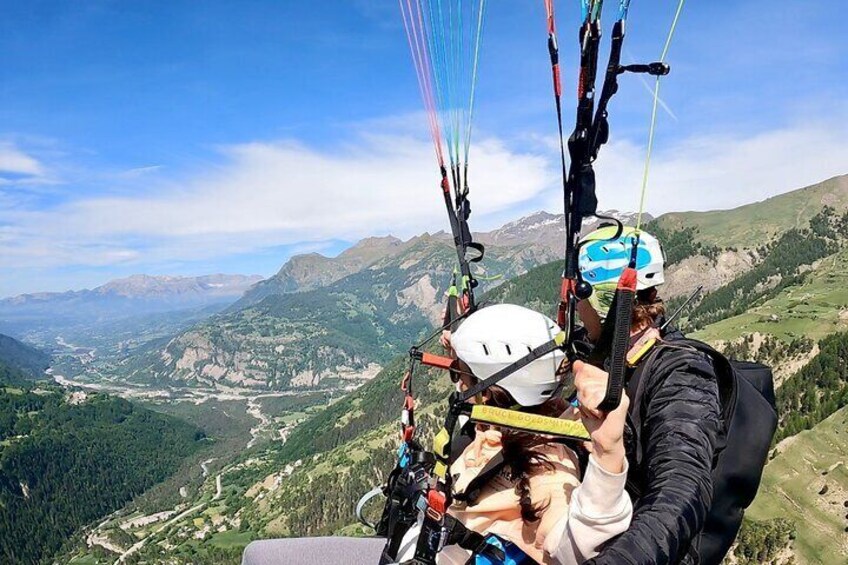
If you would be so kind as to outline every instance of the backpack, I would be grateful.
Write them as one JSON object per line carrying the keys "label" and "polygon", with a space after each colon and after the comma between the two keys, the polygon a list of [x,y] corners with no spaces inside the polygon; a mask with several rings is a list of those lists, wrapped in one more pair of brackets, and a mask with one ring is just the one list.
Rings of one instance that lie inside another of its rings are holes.
{"label": "backpack", "polygon": [[[719,440],[713,462],[713,498],[702,532],[693,539],[691,552],[697,553],[700,565],[718,565],[731,547],[741,526],[744,512],[756,495],[778,421],[771,367],[756,363],[730,360],[704,342],[688,339],[673,339],[673,349],[684,348],[704,354],[711,360],[717,377],[725,433]],[[659,344],[641,367],[637,369],[627,386],[631,400],[631,416],[640,410],[642,402],[644,375],[661,374],[680,360],[672,352],[672,348]],[[641,453],[641,425],[634,425],[635,441]],[[641,418],[636,414],[634,420],[641,422]]]}

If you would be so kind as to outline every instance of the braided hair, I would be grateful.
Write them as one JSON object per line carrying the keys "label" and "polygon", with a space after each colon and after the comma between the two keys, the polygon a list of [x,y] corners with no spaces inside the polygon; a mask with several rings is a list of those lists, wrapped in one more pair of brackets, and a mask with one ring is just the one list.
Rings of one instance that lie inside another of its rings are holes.
{"label": "braided hair", "polygon": [[[550,440],[536,434],[509,429],[502,429],[502,449],[504,460],[508,462],[511,481],[515,482],[515,492],[518,497],[523,521],[529,523],[538,521],[542,512],[547,508],[547,504],[539,505],[533,503],[530,492],[530,478],[535,475],[553,470],[554,466],[538,448]],[[567,404],[561,397],[555,397],[539,405],[531,407],[522,407],[521,411],[545,416],[558,417],[566,410]],[[517,404],[510,394],[503,388],[496,385],[489,388],[484,404],[502,408],[512,408]]]}

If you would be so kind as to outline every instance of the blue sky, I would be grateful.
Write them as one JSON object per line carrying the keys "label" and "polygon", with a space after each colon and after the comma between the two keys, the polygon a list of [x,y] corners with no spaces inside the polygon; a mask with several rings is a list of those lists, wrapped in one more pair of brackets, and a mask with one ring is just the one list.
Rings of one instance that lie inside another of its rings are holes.
{"label": "blue sky", "polygon": [[[351,0],[318,3],[286,1],[61,2],[0,0],[0,237],[0,295],[85,287],[130,274],[274,273],[293,252],[336,253],[362,236],[392,233],[402,237],[447,228],[437,191],[433,158],[396,1]],[[848,172],[848,41],[840,28],[844,8],[838,0],[815,2],[744,0],[732,3],[688,1],[669,58],[674,70],[661,89],[668,112],[661,112],[648,206],[650,212],[735,206]],[[485,230],[537,209],[556,210],[559,202],[553,114],[541,0],[490,1],[480,74],[474,150],[474,227]],[[613,140],[598,162],[601,208],[635,209],[651,101],[647,86],[638,77],[626,77],[612,107]],[[632,3],[625,61],[657,58],[677,2],[636,0]],[[573,92],[576,60],[577,1],[560,2],[558,12],[566,94]],[[566,128],[571,124],[573,101],[566,96]]]}

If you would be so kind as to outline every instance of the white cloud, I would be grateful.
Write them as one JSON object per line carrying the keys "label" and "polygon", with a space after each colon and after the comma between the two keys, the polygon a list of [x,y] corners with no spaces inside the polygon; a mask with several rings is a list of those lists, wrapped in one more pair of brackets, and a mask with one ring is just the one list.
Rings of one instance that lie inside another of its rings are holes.
{"label": "white cloud", "polygon": [[[848,138],[839,129],[823,123],[810,123],[747,135],[718,135],[694,137],[656,151],[652,158],[645,209],[655,215],[671,211],[726,209],[761,200],[795,189],[811,185],[831,177],[848,173]],[[600,208],[638,209],[645,156],[644,146],[625,140],[613,141],[603,149],[596,165]],[[553,207],[561,207],[559,194],[552,194],[545,203]]]}
{"label": "white cloud", "polygon": [[[133,197],[80,197],[53,209],[0,209],[0,263],[9,269],[84,266],[171,264],[253,253],[277,246],[341,240],[390,233],[403,237],[448,228],[431,144],[387,123],[378,128],[375,121],[363,132],[339,146],[319,150],[294,141],[244,144],[222,148],[220,161],[204,170],[165,181],[161,170]],[[808,124],[749,135],[695,137],[655,152],[646,209],[654,214],[673,210],[726,208],[751,202],[848,172],[848,141],[825,124]],[[479,140],[473,148],[471,174],[474,230],[484,230],[526,211],[538,209],[560,210],[562,199],[554,139],[547,144],[525,142],[520,152],[503,140],[491,137]],[[637,207],[645,149],[635,142],[619,140],[604,148],[597,164],[600,207],[633,210]]]}
{"label": "white cloud", "polygon": [[[403,237],[447,228],[436,165],[430,142],[387,130],[362,134],[342,146],[321,151],[290,141],[244,144],[223,148],[221,163],[184,179],[172,179],[166,184],[148,186],[135,197],[82,198],[52,210],[0,213],[0,220],[10,222],[17,246],[0,244],[0,260],[59,265],[74,257],[78,264],[99,264],[107,257],[120,260],[193,260],[197,257],[245,253],[272,246],[331,239],[352,240],[377,233],[392,233]],[[501,211],[536,198],[556,180],[546,157],[512,151],[502,140],[482,139],[474,148],[471,180],[475,216]],[[48,254],[44,244],[64,242]],[[123,251],[137,247],[145,249],[135,256]]]}
{"label": "white cloud", "polygon": [[44,173],[44,168],[40,162],[35,158],[21,150],[10,142],[0,142],[0,176],[4,173],[10,173],[15,175],[34,176],[42,176]]}

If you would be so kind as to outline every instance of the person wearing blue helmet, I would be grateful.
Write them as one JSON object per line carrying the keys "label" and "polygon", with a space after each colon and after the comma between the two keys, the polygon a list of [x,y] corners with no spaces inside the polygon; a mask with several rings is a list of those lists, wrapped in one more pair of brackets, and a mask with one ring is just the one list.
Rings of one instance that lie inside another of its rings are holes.
{"label": "person wearing blue helmet", "polygon": [[[628,491],[634,503],[634,516],[629,528],[606,545],[597,556],[587,562],[595,564],[699,564],[698,552],[699,536],[709,513],[713,496],[712,465],[723,429],[716,373],[709,357],[683,348],[668,355],[680,357],[671,371],[638,373],[641,359],[634,360],[633,354],[648,335],[657,343],[667,345],[683,335],[675,330],[659,331],[665,317],[665,308],[657,289],[664,281],[664,256],[659,241],[647,232],[625,227],[619,234],[617,226],[606,226],[590,233],[581,240],[579,263],[581,278],[592,286],[592,296],[578,304],[578,311],[589,341],[597,341],[620,275],[630,260],[636,243],[637,293],[631,323],[632,348],[628,358],[632,359],[627,391],[632,399],[625,438],[628,461]],[[597,406],[606,394],[608,375],[601,369],[579,361],[574,364],[575,379],[582,390],[592,390],[596,400],[588,405]]]}
{"label": "person wearing blue helmet", "polygon": [[[578,304],[579,313],[590,338],[596,341],[600,334],[601,324],[609,311],[619,278],[631,259],[634,239],[637,245],[636,261],[638,302],[636,310],[640,314],[640,326],[648,325],[657,317],[663,316],[665,312],[662,301],[658,299],[657,287],[665,282],[664,273],[665,256],[659,241],[649,233],[643,231],[637,232],[635,228],[624,227],[617,238],[618,226],[605,226],[584,236],[581,241],[578,263],[581,278],[591,286],[593,291],[589,299]],[[651,306],[650,312],[644,312],[645,306]]]}

